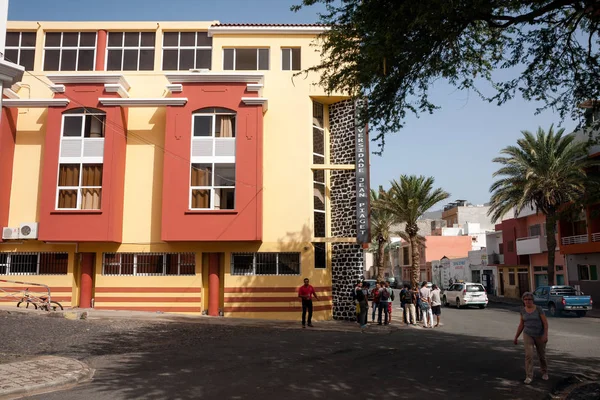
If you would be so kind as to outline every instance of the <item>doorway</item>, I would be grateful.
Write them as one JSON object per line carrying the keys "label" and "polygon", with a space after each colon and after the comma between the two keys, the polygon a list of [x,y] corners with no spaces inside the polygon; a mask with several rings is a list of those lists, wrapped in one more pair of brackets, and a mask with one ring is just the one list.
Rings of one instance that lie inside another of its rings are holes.
{"label": "doorway", "polygon": [[527,270],[523,271],[520,270],[518,273],[518,281],[520,296],[521,297],[525,292],[529,292],[530,290],[528,274]]}
{"label": "doorway", "polygon": [[503,270],[500,270],[499,273],[499,294],[500,296],[504,296],[504,290],[505,292],[504,283],[504,274]]}

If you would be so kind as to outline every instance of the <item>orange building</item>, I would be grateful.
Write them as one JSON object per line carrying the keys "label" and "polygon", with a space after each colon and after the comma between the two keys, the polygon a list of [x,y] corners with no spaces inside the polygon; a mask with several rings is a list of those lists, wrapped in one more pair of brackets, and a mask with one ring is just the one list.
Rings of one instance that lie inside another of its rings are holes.
{"label": "orange building", "polygon": [[[300,306],[296,292],[304,277],[310,278],[320,297],[315,306],[315,319],[354,319],[354,305],[347,293],[363,273],[363,251],[356,234],[367,224],[356,208],[367,208],[368,170],[366,129],[356,124],[356,103],[347,96],[327,93],[315,84],[319,78],[314,72],[296,80],[295,74],[320,62],[316,38],[328,29],[319,25],[273,25],[221,24],[216,22],[15,22],[8,23],[5,57],[25,66],[25,75],[4,92],[0,145],[0,222],[4,230],[0,255],[0,278],[50,285],[54,299],[71,306],[118,310],[139,310],[265,318],[298,319]],[[17,284],[0,284],[3,288],[19,289]]]}

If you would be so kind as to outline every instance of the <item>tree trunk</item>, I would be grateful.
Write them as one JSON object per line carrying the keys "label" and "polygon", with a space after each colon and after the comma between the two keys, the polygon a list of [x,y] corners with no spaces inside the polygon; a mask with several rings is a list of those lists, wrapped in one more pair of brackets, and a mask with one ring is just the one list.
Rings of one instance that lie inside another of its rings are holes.
{"label": "tree trunk", "polygon": [[546,215],[546,241],[548,252],[548,261],[547,265],[548,271],[548,285],[555,285],[555,265],[556,243],[556,213],[553,211]]}
{"label": "tree trunk", "polygon": [[412,276],[411,285],[414,289],[414,287],[419,287],[420,273],[420,251],[418,242],[417,235],[409,236],[410,241],[412,264]]}
{"label": "tree trunk", "polygon": [[378,245],[377,266],[377,281],[379,282],[383,280],[382,274],[384,258],[385,258],[385,246],[383,241],[378,241]]}

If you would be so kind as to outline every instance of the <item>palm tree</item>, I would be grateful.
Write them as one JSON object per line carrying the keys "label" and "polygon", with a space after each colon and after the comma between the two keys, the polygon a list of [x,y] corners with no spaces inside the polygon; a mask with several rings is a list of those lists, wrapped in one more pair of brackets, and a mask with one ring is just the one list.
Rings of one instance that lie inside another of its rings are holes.
{"label": "palm tree", "polygon": [[370,194],[370,198],[372,206],[370,213],[371,232],[372,242],[371,247],[376,249],[376,268],[377,280],[380,281],[383,279],[382,273],[385,255],[385,250],[390,241],[391,233],[392,235],[391,228],[397,221],[396,216],[386,210],[378,208],[376,205],[379,199],[385,192],[381,186],[379,188],[379,193],[371,188]]}
{"label": "palm tree", "polygon": [[500,178],[489,187],[492,194],[489,212],[493,220],[498,220],[513,208],[517,216],[526,206],[533,206],[546,217],[546,239],[548,251],[548,284],[555,284],[555,271],[556,225],[560,208],[567,203],[578,203],[585,195],[588,181],[586,169],[594,162],[587,158],[587,142],[577,142],[574,135],[564,135],[564,128],[555,132],[552,125],[547,133],[540,127],[535,135],[528,131],[522,131],[523,137],[517,141],[517,146],[509,146],[500,151],[503,157],[497,157],[493,161],[503,166],[492,175]]}
{"label": "palm tree", "polygon": [[417,223],[418,219],[428,210],[441,201],[446,199],[451,195],[440,188],[433,189],[434,177],[414,176],[401,175],[399,181],[393,180],[389,191],[380,193],[379,197],[375,202],[375,207],[381,210],[385,210],[395,216],[398,221],[406,223],[405,230],[405,235],[400,235],[408,240],[411,249],[412,279],[412,286],[417,285],[419,281],[420,263],[420,248],[423,242],[423,238],[418,233],[419,229]]}

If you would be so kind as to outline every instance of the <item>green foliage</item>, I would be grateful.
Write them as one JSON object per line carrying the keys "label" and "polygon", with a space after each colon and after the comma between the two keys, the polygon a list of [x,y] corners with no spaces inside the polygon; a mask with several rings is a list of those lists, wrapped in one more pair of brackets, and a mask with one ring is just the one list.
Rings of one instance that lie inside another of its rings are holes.
{"label": "green foliage", "polygon": [[[561,117],[579,115],[577,105],[585,100],[600,98],[599,40],[600,4],[597,0],[372,0],[303,0],[293,10],[319,3],[325,4],[326,12],[320,15],[320,22],[331,27],[322,37],[322,58],[320,64],[308,70],[321,73],[321,84],[329,91],[340,91],[369,98],[368,105],[361,117],[378,131],[379,147],[383,150],[386,134],[400,130],[407,113],[431,113],[438,107],[429,100],[429,89],[435,80],[443,78],[459,89],[471,89],[483,98],[500,105],[519,94],[527,100],[541,101],[542,106],[538,111],[549,108],[558,111]],[[517,77],[497,83],[491,74],[497,69],[513,69]],[[485,94],[479,84],[488,81],[493,87],[492,94]]]}
{"label": "green foliage", "polygon": [[539,127],[536,136],[527,131],[522,131],[523,137],[517,141],[517,146],[509,146],[499,152],[506,156],[494,158],[494,162],[501,164],[501,168],[493,174],[500,178],[491,185],[492,198],[489,213],[494,220],[498,220],[510,210],[515,209],[517,213],[521,211],[527,206],[532,205],[544,215],[555,214],[563,204],[571,203],[580,204],[590,190],[589,185],[590,181],[585,170],[597,162],[588,158],[586,142],[576,141],[573,135],[564,135],[564,128],[555,132],[551,126],[547,133]]}

